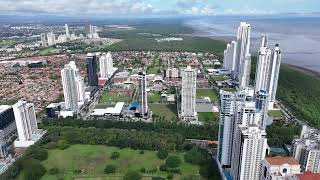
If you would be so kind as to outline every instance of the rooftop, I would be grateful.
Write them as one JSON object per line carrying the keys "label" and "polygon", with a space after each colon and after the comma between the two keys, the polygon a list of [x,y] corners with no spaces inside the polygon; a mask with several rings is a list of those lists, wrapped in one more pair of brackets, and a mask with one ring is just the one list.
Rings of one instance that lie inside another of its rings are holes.
{"label": "rooftop", "polygon": [[294,158],[290,157],[274,156],[276,157],[266,157],[265,160],[271,165],[281,165],[285,164],[294,165],[300,165]]}
{"label": "rooftop", "polygon": [[299,174],[295,175],[300,179],[298,180],[315,180],[320,179],[320,173],[315,173],[308,171],[308,172],[303,173],[305,174]]}

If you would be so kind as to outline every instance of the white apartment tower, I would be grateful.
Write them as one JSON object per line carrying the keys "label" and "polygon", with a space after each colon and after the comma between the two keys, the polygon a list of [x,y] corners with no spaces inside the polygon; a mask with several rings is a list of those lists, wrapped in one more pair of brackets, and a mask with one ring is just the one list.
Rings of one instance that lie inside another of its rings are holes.
{"label": "white apartment tower", "polygon": [[270,66],[272,54],[272,52],[269,48],[265,47],[261,47],[259,53],[259,57],[257,63],[255,78],[255,91],[258,92],[261,90],[268,91],[269,91],[269,87],[270,81],[269,82],[270,72]]}
{"label": "white apartment tower", "polygon": [[238,81],[239,79],[239,83],[240,87],[247,87],[249,84],[250,72],[251,56],[249,51],[250,49],[250,40],[251,26],[245,22],[241,22],[239,28],[238,27],[237,42],[237,54],[235,70],[235,76]]}
{"label": "white apartment tower", "polygon": [[231,74],[233,74],[235,70],[237,53],[237,42],[233,41],[232,40],[231,44],[227,44],[227,48],[224,52],[224,58],[223,65],[224,69],[225,69],[231,72]]}
{"label": "white apartment tower", "polygon": [[260,129],[259,126],[255,125],[243,126],[245,125],[239,125],[235,133],[234,140],[235,148],[232,155],[232,160],[231,173],[234,180],[259,180],[262,165],[261,164],[262,160],[264,159],[266,154],[267,144],[266,134],[265,130]]}
{"label": "white apartment tower", "polygon": [[20,147],[28,146],[33,144],[32,142],[30,145],[32,134],[38,129],[36,117],[36,116],[33,103],[28,103],[25,101],[18,101],[17,103],[13,105],[13,109],[17,128],[18,134],[18,141],[15,142],[16,146],[18,143]]}
{"label": "white apartment tower", "polygon": [[46,39],[46,35],[45,34],[41,34],[40,36],[41,40],[41,45],[44,47],[48,46],[47,45]]}
{"label": "white apartment tower", "polygon": [[48,46],[51,46],[56,44],[56,40],[55,35],[53,32],[51,32],[47,34],[47,42]]}
{"label": "white apartment tower", "polygon": [[104,52],[99,60],[100,70],[100,74],[101,78],[107,79],[108,78],[112,75],[114,70],[113,69],[113,61],[112,56],[110,52],[106,53],[108,54],[105,53]]}
{"label": "white apartment tower", "polygon": [[139,110],[142,117],[147,117],[148,113],[147,95],[147,82],[146,75],[144,73],[140,72],[139,75]]}
{"label": "white apartment tower", "polygon": [[181,115],[182,119],[186,120],[190,120],[190,121],[198,119],[197,118],[196,107],[196,86],[197,72],[189,66],[187,68],[182,71],[182,82],[181,101]]}
{"label": "white apartment tower", "polygon": [[273,53],[272,61],[270,67],[271,67],[270,76],[270,84],[269,88],[270,96],[270,101],[275,101],[276,97],[279,76],[281,63],[281,52],[280,48],[278,44],[276,44],[274,48]]}
{"label": "white apartment tower", "polygon": [[293,156],[301,165],[302,172],[303,171],[310,171],[316,173],[320,173],[320,133],[319,129],[311,128],[305,125],[302,129],[300,137],[300,139],[297,139],[293,140]]}
{"label": "white apartment tower", "polygon": [[71,36],[70,35],[69,31],[68,24],[65,24],[65,32],[67,37]]}
{"label": "white apartment tower", "polygon": [[78,112],[78,88],[76,74],[77,73],[75,69],[69,64],[67,64],[61,71],[62,82],[63,88],[64,93],[65,105],[66,110],[71,111]]}

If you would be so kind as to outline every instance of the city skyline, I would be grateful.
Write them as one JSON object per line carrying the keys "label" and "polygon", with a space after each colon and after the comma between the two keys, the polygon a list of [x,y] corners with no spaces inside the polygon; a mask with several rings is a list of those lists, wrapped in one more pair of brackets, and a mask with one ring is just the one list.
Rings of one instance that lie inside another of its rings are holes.
{"label": "city skyline", "polygon": [[[24,0],[18,1],[0,0],[0,4],[3,8],[0,12],[0,14],[49,14],[90,16],[103,15],[118,15],[122,16],[131,15],[145,16],[150,15],[158,15],[173,16],[182,15],[203,16],[232,14],[270,14],[293,13],[319,13],[320,9],[317,5],[317,0],[285,0],[279,1],[273,0],[269,1],[269,5],[261,1],[251,0],[245,2],[238,0],[227,0],[223,1],[211,0],[175,0],[171,1],[167,0],[163,1],[159,0],[123,0],[119,1],[111,0],[106,1],[96,0],[88,2],[83,0],[67,1],[58,0],[58,1],[49,0],[45,1],[41,0]],[[277,6],[273,6],[276,2]],[[77,3],[77,7],[73,5]]]}

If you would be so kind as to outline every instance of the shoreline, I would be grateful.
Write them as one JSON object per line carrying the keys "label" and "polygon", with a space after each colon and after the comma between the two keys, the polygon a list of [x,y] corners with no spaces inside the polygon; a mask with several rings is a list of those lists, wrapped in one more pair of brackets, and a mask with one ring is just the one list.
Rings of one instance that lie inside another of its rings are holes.
{"label": "shoreline", "polygon": [[290,64],[284,63],[282,64],[285,65],[289,68],[293,70],[297,71],[310,76],[316,77],[320,77],[320,72],[319,72],[312,70],[302,67]]}

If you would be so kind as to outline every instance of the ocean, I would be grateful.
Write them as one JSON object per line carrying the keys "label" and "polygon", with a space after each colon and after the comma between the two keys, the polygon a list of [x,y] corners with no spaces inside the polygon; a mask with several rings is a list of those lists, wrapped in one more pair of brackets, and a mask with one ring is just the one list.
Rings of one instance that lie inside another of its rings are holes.
{"label": "ocean", "polygon": [[217,16],[215,17],[210,17],[193,19],[184,21],[184,24],[191,27],[195,30],[194,35],[208,37],[228,41],[235,40],[236,38],[237,28],[242,20],[250,24],[251,24],[251,54],[257,55],[261,34],[266,32],[269,36],[269,46],[272,47],[276,44],[280,45],[282,52],[282,62],[288,64],[294,65],[315,71],[320,72],[320,17],[308,16],[273,16],[229,17]]}

